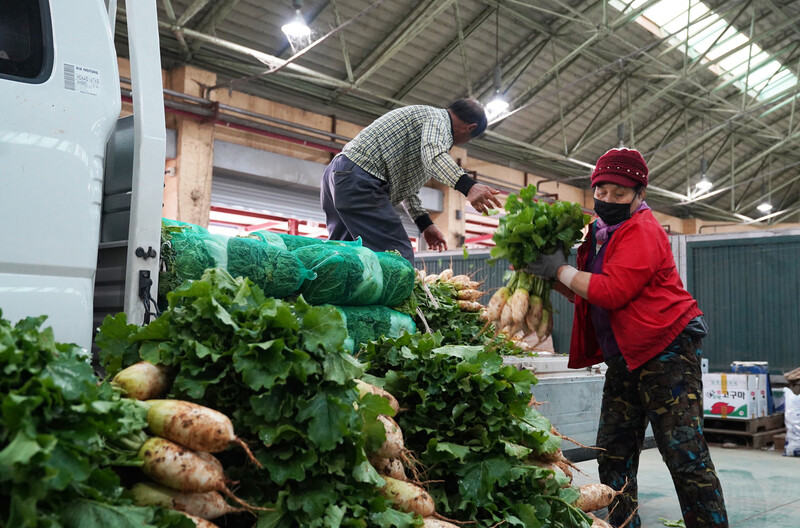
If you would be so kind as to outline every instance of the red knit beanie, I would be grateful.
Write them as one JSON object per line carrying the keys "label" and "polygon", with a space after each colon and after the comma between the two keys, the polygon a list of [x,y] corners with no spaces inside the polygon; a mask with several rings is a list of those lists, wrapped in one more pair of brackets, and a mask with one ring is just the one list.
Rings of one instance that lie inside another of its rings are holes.
{"label": "red knit beanie", "polygon": [[637,150],[620,148],[609,150],[599,158],[591,177],[591,187],[604,183],[612,183],[627,187],[634,187],[638,185],[648,186],[648,168],[643,157]]}

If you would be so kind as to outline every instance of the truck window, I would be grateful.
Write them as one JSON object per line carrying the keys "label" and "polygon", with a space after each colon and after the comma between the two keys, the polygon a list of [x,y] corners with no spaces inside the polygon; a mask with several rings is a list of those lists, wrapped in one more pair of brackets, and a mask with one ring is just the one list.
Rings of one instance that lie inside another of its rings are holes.
{"label": "truck window", "polygon": [[53,47],[47,0],[0,0],[0,77],[33,83],[43,82],[49,77],[52,67]]}

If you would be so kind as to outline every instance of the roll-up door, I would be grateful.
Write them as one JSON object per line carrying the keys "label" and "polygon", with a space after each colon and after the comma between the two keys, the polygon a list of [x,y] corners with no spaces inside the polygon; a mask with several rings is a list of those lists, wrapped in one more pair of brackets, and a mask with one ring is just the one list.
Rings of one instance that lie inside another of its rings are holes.
{"label": "roll-up door", "polygon": [[[211,206],[236,209],[258,213],[263,213],[293,219],[325,223],[325,216],[320,204],[319,189],[288,184],[283,182],[261,177],[251,177],[215,169],[213,174],[211,200]],[[411,238],[419,238],[419,232],[416,226],[400,206],[397,210],[407,232]]]}

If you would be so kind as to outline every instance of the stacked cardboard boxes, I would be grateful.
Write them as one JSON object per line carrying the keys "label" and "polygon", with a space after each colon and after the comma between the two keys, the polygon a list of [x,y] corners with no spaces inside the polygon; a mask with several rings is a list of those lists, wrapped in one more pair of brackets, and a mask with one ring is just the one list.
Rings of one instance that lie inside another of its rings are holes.
{"label": "stacked cardboard boxes", "polygon": [[703,403],[705,416],[735,419],[749,419],[763,417],[768,415],[767,393],[767,374],[737,373],[708,373],[703,375]]}

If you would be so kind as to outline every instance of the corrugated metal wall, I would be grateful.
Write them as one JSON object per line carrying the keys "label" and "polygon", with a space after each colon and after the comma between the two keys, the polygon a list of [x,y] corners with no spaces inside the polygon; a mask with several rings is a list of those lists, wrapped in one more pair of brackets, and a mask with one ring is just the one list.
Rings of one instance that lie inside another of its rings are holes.
{"label": "corrugated metal wall", "polygon": [[[419,253],[415,259],[415,267],[426,270],[427,273],[438,273],[447,268],[452,268],[455,275],[464,274],[472,276],[474,280],[484,281],[483,290],[488,293],[479,300],[483,305],[487,304],[491,295],[506,282],[503,278],[505,271],[509,270],[510,264],[505,260],[497,261],[494,265],[490,265],[487,261],[490,255],[488,250],[474,250],[469,252],[468,256],[465,260],[462,252],[449,251],[440,254],[436,253]],[[568,353],[573,317],[573,305],[558,293],[551,293],[551,302],[555,310],[553,336],[554,348],[557,353]],[[570,258],[571,264],[575,265],[575,252]]]}
{"label": "corrugated metal wall", "polygon": [[770,237],[703,241],[687,240],[687,287],[697,300],[708,321],[711,333],[704,341],[703,352],[712,370],[728,370],[732,361],[768,361],[773,374],[784,372],[800,366],[800,236],[768,236]]}

